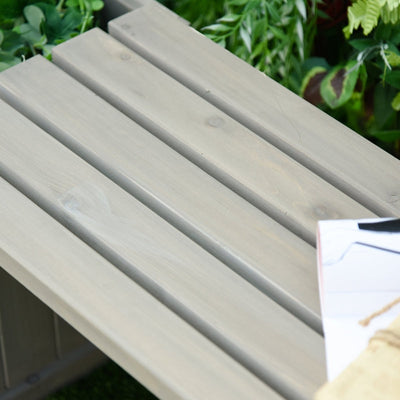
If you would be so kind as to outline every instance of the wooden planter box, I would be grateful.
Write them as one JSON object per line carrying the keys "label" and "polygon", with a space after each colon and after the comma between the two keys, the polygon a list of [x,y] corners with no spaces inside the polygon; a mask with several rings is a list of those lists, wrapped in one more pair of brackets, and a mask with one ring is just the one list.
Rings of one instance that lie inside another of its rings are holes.
{"label": "wooden planter box", "polygon": [[39,399],[64,384],[88,372],[106,360],[105,356],[81,335],[0,267],[0,400],[21,399]]}

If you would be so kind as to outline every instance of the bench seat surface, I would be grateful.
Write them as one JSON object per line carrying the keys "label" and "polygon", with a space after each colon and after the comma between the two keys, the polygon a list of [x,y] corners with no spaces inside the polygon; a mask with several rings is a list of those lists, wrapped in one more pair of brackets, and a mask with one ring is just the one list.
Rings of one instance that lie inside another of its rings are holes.
{"label": "bench seat surface", "polygon": [[[38,56],[0,74],[0,190],[3,201],[0,210],[0,265],[95,344],[162,399],[245,399],[309,399],[325,379],[325,360],[319,307],[315,247],[315,232],[318,219],[357,218],[399,213],[395,190],[400,179],[399,162],[201,36],[172,13],[150,1],[132,1],[133,11],[109,23],[112,36],[96,28],[55,48],[52,63]],[[363,168],[370,157],[382,164],[368,175],[377,187],[365,181]],[[358,149],[350,155],[347,144],[342,151],[332,134],[342,135],[345,143]],[[319,150],[328,146],[338,154],[339,161]],[[4,381],[4,362],[0,364],[0,391]],[[328,135],[319,135],[323,126]],[[299,112],[310,120],[300,120]]]}

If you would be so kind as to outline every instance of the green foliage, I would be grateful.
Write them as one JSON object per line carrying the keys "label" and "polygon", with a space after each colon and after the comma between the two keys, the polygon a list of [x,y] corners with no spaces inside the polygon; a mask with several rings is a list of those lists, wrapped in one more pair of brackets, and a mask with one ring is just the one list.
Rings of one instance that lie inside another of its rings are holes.
{"label": "green foliage", "polygon": [[400,156],[400,67],[400,0],[219,0],[212,2],[205,0],[160,0],[204,32],[210,38],[282,84],[299,93],[308,100],[352,128],[394,154]]}
{"label": "green foliage", "polygon": [[94,26],[94,13],[103,7],[103,2],[99,0],[61,0],[57,3],[52,0],[36,2],[27,0],[23,1],[5,0],[0,6],[0,71],[10,67],[36,54],[41,54],[50,59],[51,51],[54,46],[79,34]]}
{"label": "green foliage", "polygon": [[347,63],[346,65],[338,65],[330,70],[321,82],[321,95],[326,104],[333,109],[340,107],[348,101],[352,96],[359,77],[359,69],[356,61]]}
{"label": "green foliage", "polygon": [[315,33],[316,1],[308,2],[301,0],[289,0],[285,1],[277,0],[225,0],[225,14],[214,23],[203,28],[203,32],[210,38],[229,50],[269,76],[287,86],[298,89],[300,85],[301,68],[302,62],[310,55],[312,39]]}
{"label": "green foliage", "polygon": [[382,17],[383,23],[387,24],[390,23],[395,24],[400,21],[399,14],[400,4],[400,0],[357,0],[348,8],[348,16],[349,22],[344,31],[347,38],[357,29],[361,26],[363,30],[363,34],[366,35],[370,34],[374,28],[378,25],[379,18]]}
{"label": "green foliage", "polygon": [[[339,29],[335,32],[337,43],[345,50],[332,66],[325,67],[324,76],[317,81],[313,76],[317,70],[309,67],[303,79],[301,94],[308,100],[319,106],[347,125],[394,154],[400,156],[400,130],[398,114],[400,110],[400,24],[399,14],[400,0],[355,0],[348,8],[348,23],[344,30],[345,36],[342,36]],[[362,27],[362,32],[357,29]]]}

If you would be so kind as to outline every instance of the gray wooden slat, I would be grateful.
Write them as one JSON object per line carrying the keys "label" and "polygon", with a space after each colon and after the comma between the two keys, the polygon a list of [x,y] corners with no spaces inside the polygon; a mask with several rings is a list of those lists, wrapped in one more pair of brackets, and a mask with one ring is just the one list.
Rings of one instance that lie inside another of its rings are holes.
{"label": "gray wooden slat", "polygon": [[181,82],[287,153],[379,215],[400,215],[400,162],[335,120],[209,40],[191,28],[178,23],[160,8],[149,4],[108,23],[110,33]]}
{"label": "gray wooden slat", "polygon": [[0,173],[74,231],[125,272],[151,292],[176,312],[260,377],[289,398],[308,398],[325,379],[323,340],[318,334],[268,298],[166,222],[40,129],[1,101],[0,114]]}
{"label": "gray wooden slat", "polygon": [[[49,132],[123,187],[206,248],[263,291],[316,329],[322,331],[320,317],[315,250],[244,200],[229,190],[132,121],[44,58],[36,57],[0,75],[0,94],[37,124]],[[66,112],[75,118],[65,118]]]}
{"label": "gray wooden slat", "polygon": [[241,125],[118,42],[99,29],[95,29],[60,45],[52,53],[55,62],[98,94],[161,138],[229,187],[242,195],[249,201],[310,243],[314,244],[317,221],[321,219],[352,218],[373,215],[369,211]]}
{"label": "gray wooden slat", "polygon": [[0,269],[0,308],[8,376],[11,387],[31,378],[36,373],[46,365],[56,360],[56,356],[54,334],[52,322],[52,311],[32,294],[7,273],[2,269]]}
{"label": "gray wooden slat", "polygon": [[[56,312],[73,325],[77,327],[99,347],[158,396],[162,399],[244,399],[247,395],[254,399],[282,399],[266,386],[164,306],[158,301],[29,200],[4,180],[0,178],[0,263],[17,279],[36,294],[42,301],[50,303]],[[18,134],[28,126],[18,123],[17,114],[11,110],[5,114],[16,122],[14,135]],[[1,103],[1,119],[3,123],[4,107]],[[36,139],[35,130],[34,126],[30,132]],[[55,190],[58,181],[53,181]],[[66,161],[61,157],[58,162]]]}
{"label": "gray wooden slat", "polygon": [[288,228],[314,245],[317,220],[322,219],[349,218],[372,216],[372,213],[302,166],[189,90],[99,29],[95,29],[58,46],[53,52],[53,58],[56,63],[101,96],[207,171]]}

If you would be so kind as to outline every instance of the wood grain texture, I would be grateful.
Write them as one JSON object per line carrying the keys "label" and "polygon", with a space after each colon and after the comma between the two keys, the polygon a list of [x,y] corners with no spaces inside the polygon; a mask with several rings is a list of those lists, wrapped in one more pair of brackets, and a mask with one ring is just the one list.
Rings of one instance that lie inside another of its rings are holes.
{"label": "wood grain texture", "polygon": [[248,395],[255,399],[281,399],[271,390],[178,317],[103,258],[6,182],[0,178],[0,191],[2,199],[0,206],[0,261],[10,273],[31,290],[43,301],[50,303],[58,314],[77,327],[99,347],[158,396],[162,399],[243,399]]}
{"label": "wood grain texture", "polygon": [[56,63],[109,102],[140,123],[204,169],[278,221],[310,243],[314,244],[317,220],[322,219],[351,218],[372,216],[372,213],[250,131],[118,42],[99,29],[96,29],[54,48],[53,58]]}
{"label": "wood grain texture", "polygon": [[203,97],[214,104],[300,162],[381,216],[400,215],[400,162],[315,107],[300,98],[194,30],[178,23],[162,10],[149,4],[108,23],[110,33]]}
{"label": "wood grain texture", "polygon": [[310,246],[204,172],[45,59],[38,56],[0,75],[0,95],[36,123],[115,181],[126,190],[149,206],[267,294],[319,331],[322,331],[320,317],[315,250]]}
{"label": "wood grain texture", "polygon": [[2,269],[0,269],[0,311],[2,322],[4,344],[5,346],[5,355],[10,388],[26,380],[30,380],[33,375],[39,370],[50,363],[56,361],[56,354],[55,339],[52,320],[52,311],[11,276]]}
{"label": "wood grain texture", "polygon": [[138,281],[166,304],[259,376],[290,397],[308,398],[325,378],[323,340],[319,335],[264,295],[135,199],[44,132],[5,104],[1,102],[0,113],[0,169],[2,174],[17,187],[27,193],[46,210],[61,220],[131,277]]}

